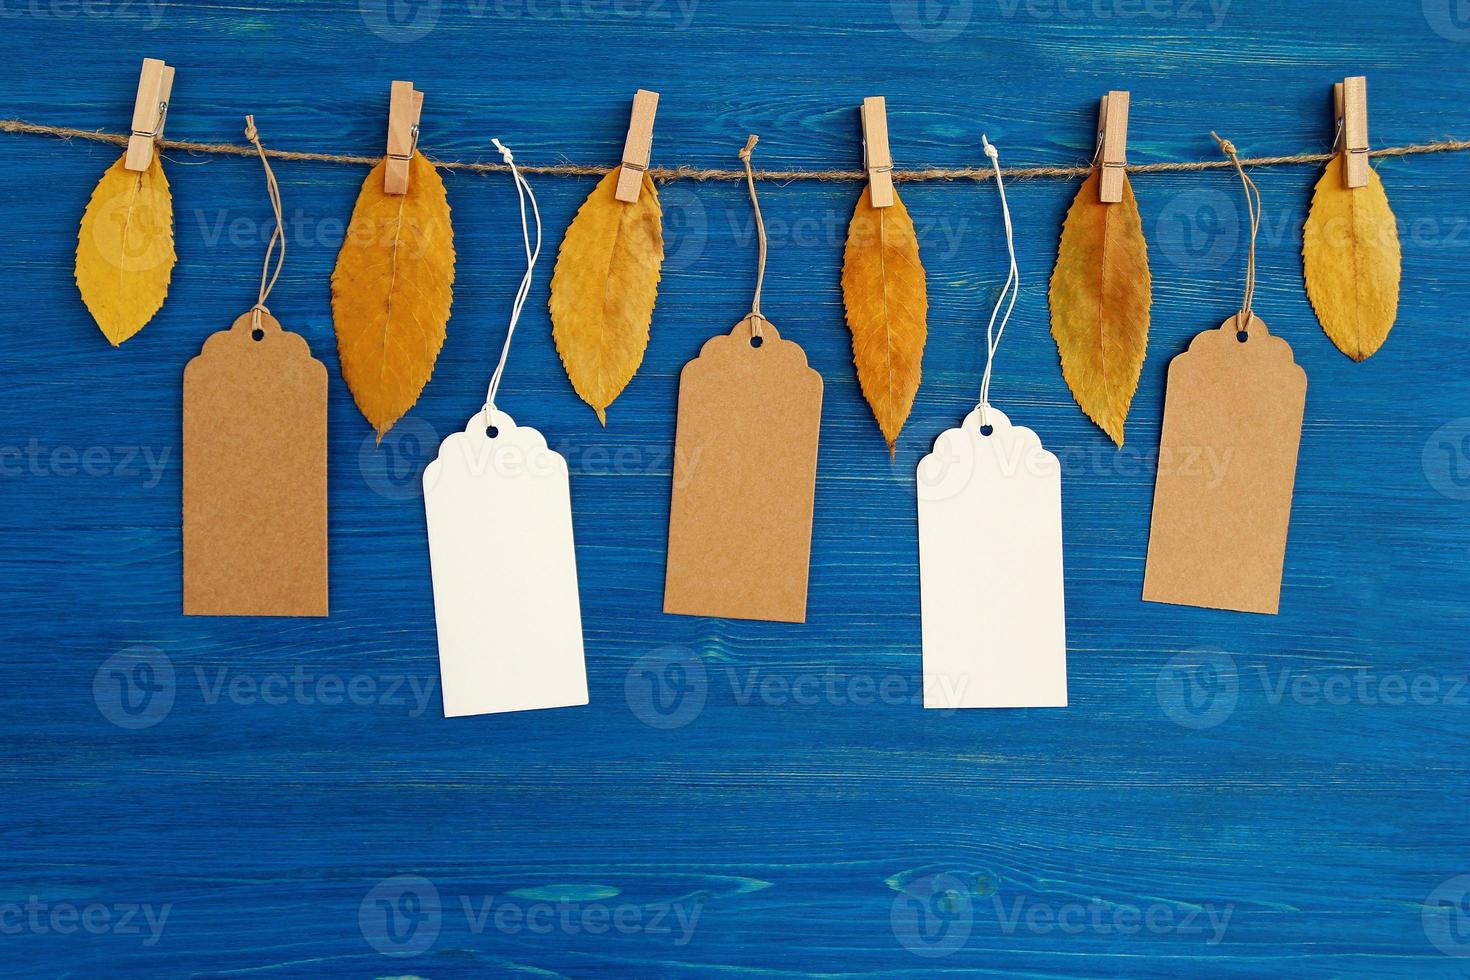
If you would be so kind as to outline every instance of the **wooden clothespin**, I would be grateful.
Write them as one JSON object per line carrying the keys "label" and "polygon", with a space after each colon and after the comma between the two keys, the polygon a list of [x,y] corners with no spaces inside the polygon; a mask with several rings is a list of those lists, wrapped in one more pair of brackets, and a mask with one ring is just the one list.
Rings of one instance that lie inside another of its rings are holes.
{"label": "wooden clothespin", "polygon": [[1130,96],[1128,91],[1112,90],[1100,100],[1098,131],[1101,143],[1098,162],[1101,172],[1099,185],[1100,203],[1117,203],[1122,201],[1126,166],[1127,134]]}
{"label": "wooden clothespin", "polygon": [[391,85],[386,157],[384,173],[384,193],[392,195],[405,195],[409,188],[410,163],[417,148],[420,118],[425,94],[414,89],[412,81],[393,81]]}
{"label": "wooden clothespin", "polygon": [[175,71],[162,60],[149,58],[143,60],[124,165],[126,170],[139,172],[147,170],[152,160],[156,142],[162,139]]}
{"label": "wooden clothespin", "polygon": [[1366,76],[1353,76],[1333,85],[1335,122],[1339,132],[1338,142],[1344,158],[1344,170],[1345,186],[1352,189],[1369,184],[1369,157],[1367,121]]}
{"label": "wooden clothespin", "polygon": [[866,97],[860,110],[863,130],[864,166],[869,180],[870,200],[873,207],[878,208],[891,207],[894,203],[894,194],[892,174],[893,166],[889,143],[885,97]]}
{"label": "wooden clothespin", "polygon": [[615,194],[617,201],[632,203],[639,199],[644,175],[651,162],[651,148],[654,123],[659,96],[657,92],[640,89],[635,92]]}

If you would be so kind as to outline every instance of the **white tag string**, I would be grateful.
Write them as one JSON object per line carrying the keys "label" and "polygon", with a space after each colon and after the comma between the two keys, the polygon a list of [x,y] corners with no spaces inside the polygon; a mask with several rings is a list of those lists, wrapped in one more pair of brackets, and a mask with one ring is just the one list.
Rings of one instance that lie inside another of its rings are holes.
{"label": "white tag string", "polygon": [[[996,149],[982,133],[982,143],[985,154],[990,158],[994,168],[996,183],[1000,196],[1010,266],[1006,282],[997,300],[987,327],[987,356],[982,378],[980,397],[978,405],[982,427],[988,426],[989,393],[995,357],[1005,328],[1013,310],[1019,291],[1019,274],[1015,256],[1012,223]],[[1004,302],[1007,308],[997,330],[996,321]],[[1005,301],[1009,292],[1009,302]]]}
{"label": "white tag string", "polygon": [[[538,206],[531,188],[516,166],[511,151],[496,138],[492,142],[509,168],[517,189],[527,266],[512,307],[505,341],[499,361],[490,381],[483,410],[486,416],[487,427],[494,427],[495,401],[505,369],[514,331],[531,288],[534,269],[542,245],[542,229]],[[535,226],[535,242],[533,248],[527,214],[528,199]]]}

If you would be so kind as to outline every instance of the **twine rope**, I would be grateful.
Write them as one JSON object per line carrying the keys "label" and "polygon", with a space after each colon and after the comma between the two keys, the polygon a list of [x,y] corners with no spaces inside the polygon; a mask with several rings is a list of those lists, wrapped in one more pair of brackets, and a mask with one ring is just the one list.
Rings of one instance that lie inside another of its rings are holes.
{"label": "twine rope", "polygon": [[1257,237],[1261,218],[1261,203],[1259,190],[1254,181],[1246,174],[1233,143],[1212,131],[1211,135],[1218,143],[1221,150],[1234,166],[1242,182],[1250,221],[1250,236],[1243,301],[1239,317],[1240,329],[1248,331],[1252,313],[1253,296],[1256,282],[1255,262]]}
{"label": "twine rope", "polygon": [[766,233],[760,209],[751,162],[752,152],[758,141],[758,136],[751,133],[745,146],[738,155],[744,166],[749,193],[753,207],[758,240],[758,263],[756,281],[751,311],[753,336],[761,337],[761,327],[760,322],[763,318],[760,302],[767,257],[768,245]]}
{"label": "twine rope", "polygon": [[[283,212],[279,186],[260,138],[252,115],[246,115],[245,138],[251,142],[261,161],[265,174],[268,194],[276,224],[265,254],[257,303],[252,309],[252,330],[260,330],[262,314],[269,315],[269,309],[265,304],[280,275],[284,261],[286,246]],[[271,272],[271,257],[276,254],[275,269]]]}
{"label": "twine rope", "polygon": [[[35,124],[14,118],[0,120],[0,132],[48,136],[64,140],[82,140],[125,147],[128,136],[93,130]],[[983,182],[996,176],[991,167],[931,168],[892,171],[895,181],[922,182],[965,180]],[[868,179],[864,170],[831,169],[827,170],[771,170],[754,173],[754,179],[776,181],[860,182]],[[645,172],[656,182],[746,180],[744,171],[680,166],[650,168]],[[1470,150],[1470,140],[1450,139],[1370,150],[1369,157],[1386,158]],[[1170,161],[1128,166],[1128,175],[1193,172],[1232,168],[1234,164],[1226,160]],[[382,157],[278,150],[272,149],[264,153],[274,160],[374,166]],[[210,155],[253,156],[256,149],[247,146],[164,139],[157,142],[159,149]],[[1008,168],[1001,171],[1007,180],[1069,179],[1087,176],[1093,167],[1089,166]],[[1330,160],[1336,153],[1325,152],[1244,158],[1239,161],[1242,166],[1259,167],[1319,164]],[[553,176],[602,176],[617,167],[568,164],[519,166],[522,173]],[[442,170],[475,173],[506,173],[510,168],[500,163],[434,160],[433,165]]]}

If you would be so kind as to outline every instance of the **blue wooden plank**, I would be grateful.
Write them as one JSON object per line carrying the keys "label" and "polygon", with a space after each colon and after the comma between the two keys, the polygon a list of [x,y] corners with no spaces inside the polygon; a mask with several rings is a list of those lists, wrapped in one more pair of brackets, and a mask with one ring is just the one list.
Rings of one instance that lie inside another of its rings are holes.
{"label": "blue wooden plank", "polygon": [[[742,186],[681,183],[662,188],[670,250],[647,360],[602,427],[567,385],[549,337],[544,259],[504,385],[504,407],[543,429],[570,461],[592,704],[583,710],[443,721],[417,470],[480,400],[520,272],[513,193],[503,176],[447,175],[461,261],[449,338],[422,401],[378,449],[339,378],[327,281],[363,171],[346,166],[280,165],[292,246],[271,307],[330,367],[332,617],[308,622],[194,620],[179,615],[179,375],[202,341],[253,301],[268,212],[254,161],[170,155],[180,263],[163,313],[118,351],[104,344],[70,282],[76,220],[113,148],[6,136],[0,156],[12,322],[0,338],[9,389],[0,402],[7,641],[0,648],[6,750],[0,758],[0,975],[383,976],[997,973],[1038,976],[1466,976],[1466,590],[1470,583],[1470,358],[1460,330],[1470,273],[1466,155],[1384,160],[1380,169],[1402,226],[1405,286],[1398,326],[1379,355],[1354,365],[1324,338],[1302,293],[1299,231],[1316,174],[1307,168],[1266,169],[1258,310],[1294,347],[1311,380],[1281,615],[1257,618],[1139,601],[1166,362],[1239,302],[1244,214],[1230,173],[1136,178],[1155,279],[1152,343],[1121,452],[1071,402],[1047,331],[1046,280],[1072,183],[1030,181],[1011,190],[1024,285],[995,379],[995,398],[1063,457],[1072,708],[1063,711],[921,712],[913,466],[977,396],[984,318],[1005,274],[994,189],[962,183],[904,187],[931,279],[930,338],[916,408],[891,463],[854,380],[836,273],[856,186],[800,183],[761,189],[773,242],[764,308],[827,380],[808,624],[795,626],[662,616],[661,580],[677,370],[747,307],[755,245]],[[29,0],[0,6],[0,115],[116,131],[126,123],[140,56],[178,65],[171,136],[236,142],[247,111],[277,148],[379,153],[390,78],[410,78],[427,93],[423,145],[435,157],[488,160],[497,135],[526,163],[615,161],[634,87],[661,91],[654,161],[728,168],[751,130],[765,167],[855,167],[860,97],[886,94],[898,166],[975,166],[983,129],[1012,165],[1075,164],[1089,156],[1098,94],[1132,89],[1131,160],[1214,158],[1213,127],[1253,155],[1327,147],[1327,84],[1345,74],[1368,73],[1375,146],[1470,134],[1469,26],[1446,0],[1410,4],[1017,0],[883,3],[540,0],[77,4]],[[553,249],[591,180],[536,180]],[[147,662],[167,698],[123,706],[112,672]],[[685,687],[669,685],[668,657],[683,660]]]}

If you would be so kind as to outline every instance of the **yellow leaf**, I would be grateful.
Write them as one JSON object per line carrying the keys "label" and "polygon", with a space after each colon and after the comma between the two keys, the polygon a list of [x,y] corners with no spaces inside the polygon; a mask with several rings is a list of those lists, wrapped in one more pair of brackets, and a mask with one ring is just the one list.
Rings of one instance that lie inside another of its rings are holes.
{"label": "yellow leaf", "polygon": [[920,383],[922,355],[927,335],[926,277],[912,220],[896,192],[892,207],[873,208],[869,190],[865,188],[856,206],[847,236],[842,277],[844,301],[859,383],[893,455],[898,435],[910,412]]}
{"label": "yellow leaf", "polygon": [[450,211],[444,184],[432,165],[416,152],[410,163],[409,191],[403,196],[384,193],[384,165],[381,161],[364,180],[332,278],[332,307],[342,373],[362,414],[376,429],[379,439],[414,405],[430,376],[444,340],[451,306],[455,258]]}
{"label": "yellow leaf", "polygon": [[1100,171],[1095,168],[1078,191],[1065,220],[1049,293],[1053,336],[1059,351],[1064,378],[1082,410],[1121,447],[1124,441],[1124,425],[1146,355],[1151,301],[1151,283],[1146,246],[1136,199],[1125,175],[1122,201],[1106,205],[1099,200]]}
{"label": "yellow leaf", "polygon": [[1399,291],[1401,255],[1395,219],[1378,174],[1370,168],[1368,185],[1350,190],[1344,184],[1341,155],[1332,157],[1317,185],[1304,229],[1303,256],[1307,293],[1326,334],[1342,352],[1360,362],[1380,349],[1396,319]]}
{"label": "yellow leaf", "polygon": [[619,170],[614,169],[591,191],[565,234],[551,282],[549,303],[555,344],[569,379],[578,395],[595,410],[601,424],[606,424],[605,410],[619,395],[637,371],[647,346],[663,258],[662,211],[653,181],[645,174],[637,203],[624,203],[614,197]]}
{"label": "yellow leaf", "polygon": [[176,259],[171,193],[156,152],[146,172],[127,171],[122,157],[101,177],[81,220],[76,257],[75,275],[82,299],[109,342],[116,346],[140,331],[164,303]]}

